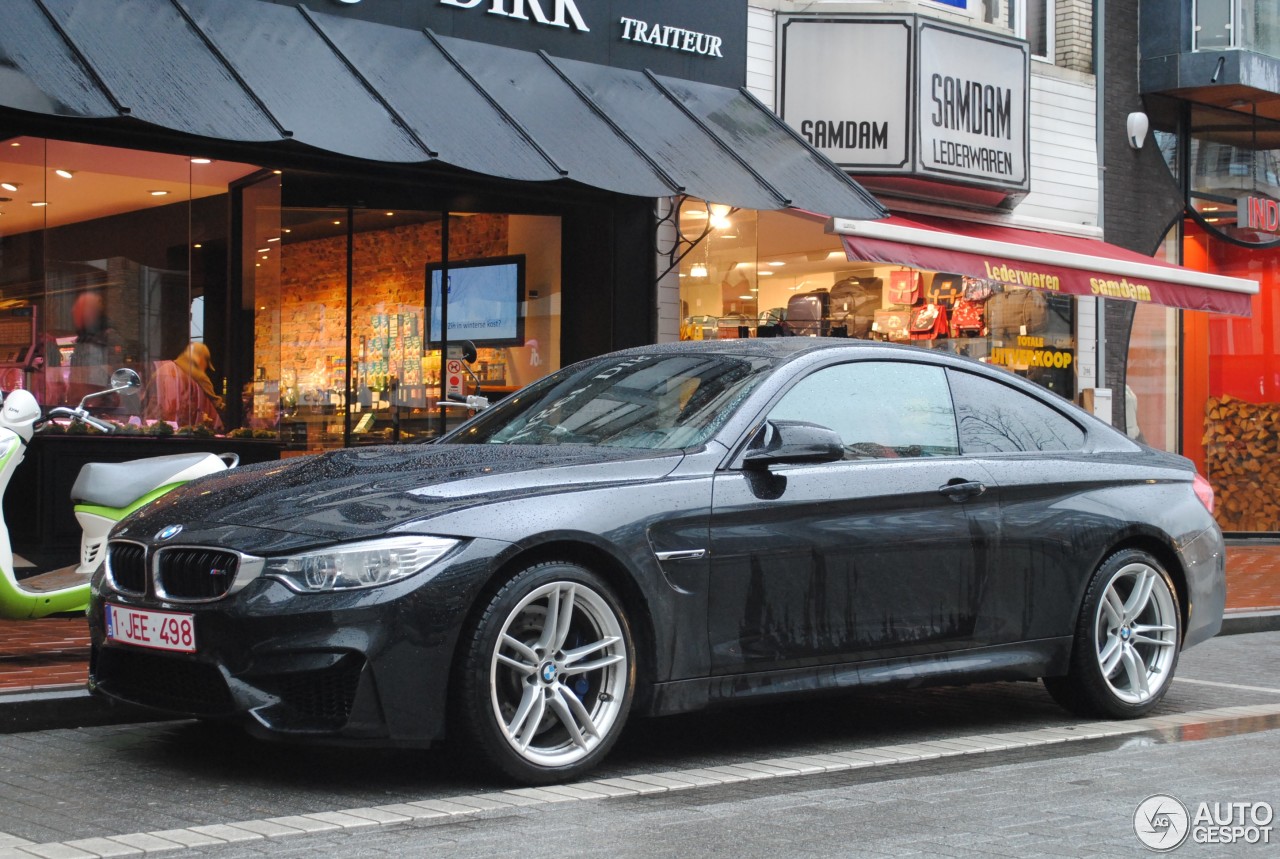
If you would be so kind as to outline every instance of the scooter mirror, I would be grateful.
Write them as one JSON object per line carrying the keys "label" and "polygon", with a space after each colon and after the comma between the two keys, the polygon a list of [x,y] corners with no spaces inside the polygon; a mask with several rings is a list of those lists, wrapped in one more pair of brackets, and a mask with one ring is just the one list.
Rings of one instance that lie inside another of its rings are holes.
{"label": "scooter mirror", "polygon": [[142,386],[142,382],[141,378],[137,372],[129,368],[121,368],[114,371],[110,379],[110,384],[113,391],[118,392],[129,392],[139,390]]}
{"label": "scooter mirror", "polygon": [[475,346],[470,340],[462,340],[459,344],[464,362],[469,364],[473,363],[477,360],[478,354]]}

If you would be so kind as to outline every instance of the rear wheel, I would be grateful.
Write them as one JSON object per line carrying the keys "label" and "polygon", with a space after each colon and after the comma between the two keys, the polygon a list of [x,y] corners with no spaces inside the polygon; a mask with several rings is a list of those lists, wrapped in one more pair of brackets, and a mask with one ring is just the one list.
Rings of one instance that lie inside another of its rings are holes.
{"label": "rear wheel", "polygon": [[534,565],[515,576],[494,594],[462,646],[456,707],[457,726],[493,768],[525,784],[543,784],[575,777],[597,764],[615,743],[626,721],[634,689],[634,653],[629,625],[620,602],[601,578],[579,565],[562,561]]}
{"label": "rear wheel", "polygon": [[1138,717],[1152,710],[1168,690],[1177,663],[1182,635],[1181,618],[1176,592],[1170,577],[1153,555],[1131,548],[1112,555],[1098,568],[1089,584],[1076,628],[1069,674],[1065,677],[1043,679],[1047,689],[1058,703],[1076,714],[1093,717]]}

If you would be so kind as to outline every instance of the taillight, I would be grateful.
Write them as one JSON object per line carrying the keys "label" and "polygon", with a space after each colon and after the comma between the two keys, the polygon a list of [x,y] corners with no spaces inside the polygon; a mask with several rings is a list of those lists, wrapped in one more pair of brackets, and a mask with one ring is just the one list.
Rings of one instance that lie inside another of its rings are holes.
{"label": "taillight", "polygon": [[1211,514],[1214,512],[1214,491],[1212,486],[1209,481],[1198,473],[1194,475],[1193,490],[1196,496]]}

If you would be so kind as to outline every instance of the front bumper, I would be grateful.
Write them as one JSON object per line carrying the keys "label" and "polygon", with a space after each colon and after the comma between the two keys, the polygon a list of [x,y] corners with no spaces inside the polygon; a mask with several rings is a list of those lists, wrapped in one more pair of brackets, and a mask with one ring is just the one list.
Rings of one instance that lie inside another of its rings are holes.
{"label": "front bumper", "polygon": [[[260,578],[226,598],[206,603],[184,603],[118,593],[99,581],[88,612],[92,640],[89,687],[96,694],[178,716],[235,721],[262,737],[425,746],[443,735],[450,672],[459,631],[476,596],[508,544],[475,539],[422,573],[386,586],[325,594],[297,594],[275,579]],[[156,650],[106,639],[104,603],[128,607],[192,614],[197,652],[191,654]]]}

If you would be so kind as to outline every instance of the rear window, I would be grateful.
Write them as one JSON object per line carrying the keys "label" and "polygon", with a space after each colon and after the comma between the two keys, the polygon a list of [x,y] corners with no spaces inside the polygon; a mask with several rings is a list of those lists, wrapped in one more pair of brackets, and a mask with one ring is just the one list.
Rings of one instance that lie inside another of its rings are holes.
{"label": "rear window", "polygon": [[1081,427],[1061,413],[1033,397],[1005,384],[969,373],[952,370],[949,374],[958,424],[961,453],[968,454],[1080,450],[1084,446],[1085,434]]}

